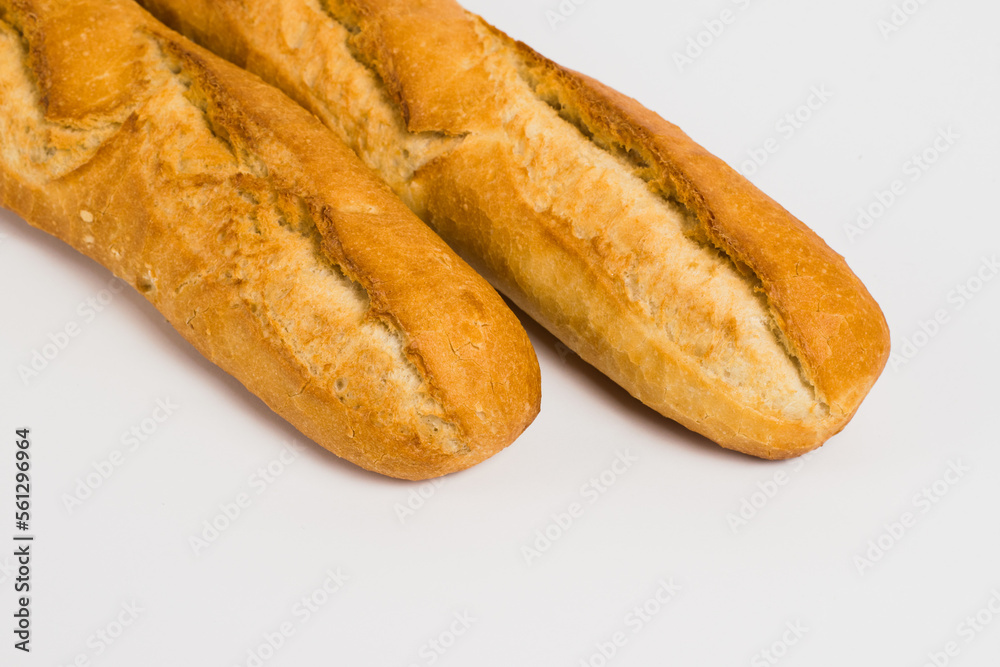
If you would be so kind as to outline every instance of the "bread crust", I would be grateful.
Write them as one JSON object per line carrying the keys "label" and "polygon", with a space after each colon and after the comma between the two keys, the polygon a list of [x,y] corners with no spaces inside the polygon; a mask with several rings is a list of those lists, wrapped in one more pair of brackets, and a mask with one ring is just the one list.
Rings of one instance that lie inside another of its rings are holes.
{"label": "bread crust", "polygon": [[140,290],[194,346],[317,443],[366,469],[401,478],[425,479],[467,468],[505,448],[532,422],[540,405],[540,380],[536,358],[522,326],[497,293],[399,201],[392,192],[314,117],[272,87],[165,28],[134,3],[121,0],[0,0],[0,121],[8,126],[0,159],[0,203],[94,259]]}
{"label": "bread crust", "polygon": [[[812,450],[848,424],[890,356],[888,328],[879,307],[846,262],[804,224],[673,125],[631,99],[583,75],[558,66],[448,0],[141,0],[147,7],[228,58],[273,82],[335,129],[419,215],[510,298],[581,355],[651,407],[727,447],[765,458],[787,458]],[[685,283],[684,260],[647,251],[647,246],[674,251],[655,237],[668,223],[682,228],[688,243],[700,248],[705,277],[716,272],[742,276],[700,297]],[[649,217],[641,233],[628,231],[630,216],[609,210],[604,198],[641,213],[653,206],[640,189],[652,192],[665,210]],[[417,147],[418,136],[431,143],[423,158],[401,168],[385,160],[386,153]],[[371,93],[369,127],[356,123],[357,103],[349,101],[347,90]],[[768,319],[761,327],[739,322],[743,315]],[[587,228],[588,218],[608,221],[605,230]],[[537,181],[547,179],[554,193],[549,198]],[[729,378],[724,359],[731,357],[736,378]],[[577,178],[578,185],[561,187],[560,178]],[[588,199],[575,209],[573,199]]]}

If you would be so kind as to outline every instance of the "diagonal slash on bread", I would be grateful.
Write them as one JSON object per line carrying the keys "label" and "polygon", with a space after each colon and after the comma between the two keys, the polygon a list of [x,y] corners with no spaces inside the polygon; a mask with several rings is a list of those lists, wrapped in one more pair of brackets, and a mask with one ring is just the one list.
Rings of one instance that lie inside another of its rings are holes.
{"label": "diagonal slash on bread", "polygon": [[129,0],[0,0],[0,203],[98,261],[138,289],[198,349],[311,438],[337,454],[373,471],[418,480],[468,468],[512,442],[534,418],[539,406],[539,368],[523,328],[493,289],[421,222],[321,123],[278,91],[169,30]]}
{"label": "diagonal slash on bread", "polygon": [[787,458],[812,450],[846,425],[882,371],[889,354],[888,328],[877,304],[843,260],[810,229],[678,129],[638,103],[585,76],[560,67],[447,0],[141,0],[155,14],[222,55],[279,86],[331,126],[402,199],[503,292],[578,353],[651,407],[727,447],[765,458]]}

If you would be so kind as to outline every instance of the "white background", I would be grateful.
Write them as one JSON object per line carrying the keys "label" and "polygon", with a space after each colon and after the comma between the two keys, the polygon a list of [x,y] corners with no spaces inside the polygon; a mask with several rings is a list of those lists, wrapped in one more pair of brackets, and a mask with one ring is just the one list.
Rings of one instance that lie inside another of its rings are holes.
{"label": "white background", "polygon": [[[394,481],[360,470],[309,444],[259,496],[249,478],[299,435],[234,381],[204,360],[131,288],[88,323],[77,306],[106,287],[108,272],[6,212],[0,213],[0,453],[0,542],[12,545],[14,427],[30,426],[34,460],[33,653],[27,658],[11,649],[14,595],[8,546],[0,548],[0,665],[66,665],[81,656],[98,666],[247,665],[265,636],[289,622],[295,632],[264,665],[399,665],[541,665],[772,665],[761,651],[773,645],[781,665],[923,665],[953,641],[952,656],[937,655],[938,665],[994,666],[1000,653],[1000,616],[973,632],[966,623],[1000,590],[1000,463],[996,427],[1000,278],[959,307],[954,291],[1000,250],[996,199],[1000,145],[1000,8],[987,0],[926,1],[902,28],[886,38],[877,25],[893,11],[889,0],[798,1],[588,0],[552,29],[545,11],[558,11],[558,0],[468,0],[468,7],[566,66],[587,72],[644,102],[736,167],[773,136],[779,147],[751,179],[821,234],[861,276],[886,313],[898,351],[942,308],[948,321],[907,361],[887,370],[847,430],[803,462],[770,463],[727,452],[656,415],[582,363],[529,321],[543,373],[543,412],[521,439],[494,459],[433,486]],[[83,329],[38,377],[23,383],[16,370],[55,333],[75,320]],[[197,557],[188,539],[244,491],[253,503]],[[71,513],[62,499],[116,449],[125,451],[122,465]],[[850,239],[844,228],[898,178],[906,190],[865,233]],[[121,446],[121,435],[151,415],[158,398],[180,406],[136,452]],[[727,8],[736,19],[683,71],[673,56]],[[523,550],[575,502],[584,513],[529,565]],[[294,606],[339,568],[350,580],[305,622]],[[949,127],[960,138],[915,181],[905,164]],[[775,125],[806,102],[816,85],[833,94],[790,138]],[[636,460],[595,503],[581,488],[623,454]],[[631,614],[671,578],[680,591],[640,623]],[[109,647],[96,637],[132,602],[143,609]],[[402,522],[397,510],[433,488],[433,495]],[[450,643],[454,614],[472,617],[471,627]],[[625,642],[608,661],[599,649],[619,631]],[[760,506],[746,524],[733,524],[745,501]],[[909,513],[913,524],[895,537],[886,529]],[[943,481],[951,465],[968,470],[952,484]],[[427,643],[438,638],[450,646],[442,656]],[[934,504],[918,496],[938,482]]]}

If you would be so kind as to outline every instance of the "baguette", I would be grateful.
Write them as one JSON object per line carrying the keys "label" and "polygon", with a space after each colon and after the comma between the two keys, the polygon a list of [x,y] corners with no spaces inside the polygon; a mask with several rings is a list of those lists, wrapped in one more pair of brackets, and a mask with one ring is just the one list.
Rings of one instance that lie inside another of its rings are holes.
{"label": "baguette", "polygon": [[581,356],[652,408],[728,448],[771,459],[794,457],[817,447],[847,424],[881,372],[889,356],[888,328],[878,305],[843,260],[811,230],[725,164],[654,113],[592,79],[559,66],[448,0],[139,0],[156,15],[209,48],[277,85],[334,129],[411,208],[504,293]]}
{"label": "baguette", "polygon": [[364,468],[399,478],[424,479],[467,468],[506,447],[529,425],[539,409],[540,383],[537,361],[525,332],[498,294],[425,225],[320,122],[277,90],[170,31],[130,0],[0,0],[0,204],[99,262],[140,291],[188,341],[316,443]]}

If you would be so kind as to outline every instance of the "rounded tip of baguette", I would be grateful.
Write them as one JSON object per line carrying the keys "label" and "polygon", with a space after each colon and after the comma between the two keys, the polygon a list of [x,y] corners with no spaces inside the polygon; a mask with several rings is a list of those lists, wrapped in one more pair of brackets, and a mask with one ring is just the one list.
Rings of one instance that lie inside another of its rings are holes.
{"label": "rounded tip of baguette", "polygon": [[[518,398],[503,402],[494,400],[492,405],[473,403],[478,408],[462,414],[449,414],[448,429],[436,429],[423,423],[426,417],[415,413],[394,415],[389,423],[377,423],[372,413],[360,412],[356,420],[348,426],[330,419],[334,414],[328,411],[330,398],[319,388],[307,388],[294,399],[297,413],[311,417],[296,423],[300,431],[324,448],[364,469],[394,478],[416,481],[434,478],[467,469],[486,460],[512,444],[531,423],[539,412],[540,396],[537,363],[532,356],[530,364],[521,364],[516,380],[523,383],[517,388]],[[483,385],[490,394],[494,393],[490,382],[484,378]],[[510,394],[510,386],[497,394]]]}
{"label": "rounded tip of baguette", "polygon": [[407,332],[405,354],[420,377],[420,386],[411,390],[413,400],[389,402],[374,399],[380,378],[365,372],[358,394],[369,398],[353,406],[346,414],[337,403],[337,379],[312,383],[292,398],[294,409],[281,412],[306,417],[295,424],[319,445],[365,469],[402,480],[425,480],[464,470],[488,459],[514,442],[536,417],[540,409],[541,387],[540,372],[535,352],[519,320],[496,293],[478,280],[473,280],[474,294],[460,290],[451,294],[466,295],[472,302],[457,310],[482,325],[465,330],[452,326],[455,313],[445,313],[439,318],[420,317]]}
{"label": "rounded tip of baguette", "polygon": [[494,321],[500,331],[492,336],[493,342],[467,354],[450,369],[462,371],[461,377],[454,377],[442,393],[452,431],[449,435],[424,432],[400,441],[394,448],[385,447],[374,469],[385,475],[408,480],[424,480],[464,470],[482,462],[498,453],[514,442],[539,414],[541,397],[539,365],[527,335],[514,315],[504,307],[503,315]]}
{"label": "rounded tip of baguette", "polygon": [[521,416],[511,420],[509,416],[499,418],[513,427],[496,432],[483,432],[459,442],[457,448],[442,449],[439,444],[414,438],[380,454],[379,458],[370,465],[357,461],[359,465],[384,475],[404,480],[417,481],[430,479],[465,470],[485,461],[512,444],[538,413],[538,404],[527,401],[516,407]]}
{"label": "rounded tip of baguette", "polygon": [[842,431],[852,419],[858,406],[848,414],[823,410],[823,415],[808,419],[790,419],[755,412],[751,415],[745,415],[740,421],[741,428],[739,433],[720,428],[706,429],[704,424],[699,424],[694,430],[704,433],[724,448],[766,460],[779,461],[800,457],[822,447],[828,440]]}

